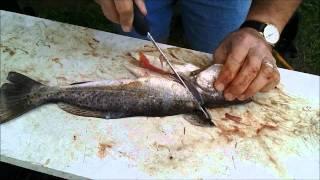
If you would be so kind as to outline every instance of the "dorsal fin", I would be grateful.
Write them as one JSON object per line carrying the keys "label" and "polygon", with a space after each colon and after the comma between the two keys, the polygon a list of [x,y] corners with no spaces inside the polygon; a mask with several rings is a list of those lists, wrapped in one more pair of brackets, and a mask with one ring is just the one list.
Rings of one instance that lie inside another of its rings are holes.
{"label": "dorsal fin", "polygon": [[42,85],[42,84],[22,74],[15,72],[9,72],[7,78],[7,80],[19,86],[25,86],[30,87]]}

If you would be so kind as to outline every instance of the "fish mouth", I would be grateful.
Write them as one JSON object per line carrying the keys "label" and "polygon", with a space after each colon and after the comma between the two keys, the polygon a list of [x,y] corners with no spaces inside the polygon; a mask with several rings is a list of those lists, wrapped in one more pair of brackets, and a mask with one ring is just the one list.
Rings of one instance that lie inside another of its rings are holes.
{"label": "fish mouth", "polygon": [[227,107],[231,105],[245,104],[250,102],[254,99],[252,97],[245,100],[240,100],[236,99],[232,101],[227,101],[224,96],[223,92],[217,91],[216,89],[212,88],[204,88],[196,84],[196,87],[201,96],[203,100],[203,105],[208,108]]}

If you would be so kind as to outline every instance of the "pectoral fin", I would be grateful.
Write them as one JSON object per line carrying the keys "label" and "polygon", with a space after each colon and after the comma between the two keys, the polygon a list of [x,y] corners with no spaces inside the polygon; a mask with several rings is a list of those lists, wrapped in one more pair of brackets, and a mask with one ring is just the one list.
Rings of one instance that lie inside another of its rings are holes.
{"label": "pectoral fin", "polygon": [[193,114],[186,114],[182,116],[184,117],[183,118],[191,124],[196,126],[205,127],[213,127],[215,126],[213,122],[211,121],[203,120],[205,119],[201,118],[201,116]]}

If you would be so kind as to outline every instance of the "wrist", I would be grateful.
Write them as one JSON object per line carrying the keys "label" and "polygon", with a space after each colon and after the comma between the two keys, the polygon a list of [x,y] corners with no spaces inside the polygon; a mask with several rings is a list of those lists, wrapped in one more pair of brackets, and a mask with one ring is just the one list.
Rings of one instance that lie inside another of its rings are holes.
{"label": "wrist", "polygon": [[281,20],[279,20],[275,18],[271,18],[270,16],[266,17],[261,15],[257,15],[253,16],[248,16],[246,19],[246,21],[255,21],[262,22],[267,24],[271,24],[276,27],[279,32],[280,34],[284,28],[284,27],[286,23]]}
{"label": "wrist", "polygon": [[280,33],[282,32],[285,26],[294,12],[298,7],[302,0],[292,0],[288,1],[280,0],[252,0],[252,3],[249,12],[247,16],[247,20],[253,20],[262,22],[270,24],[272,24],[278,29]]}
{"label": "wrist", "polygon": [[247,20],[249,21],[245,21],[241,26],[240,29],[245,28],[250,28],[254,30],[259,33],[264,40],[270,45],[273,46],[278,42],[280,37],[280,33],[276,26],[272,24],[267,23],[253,20]]}

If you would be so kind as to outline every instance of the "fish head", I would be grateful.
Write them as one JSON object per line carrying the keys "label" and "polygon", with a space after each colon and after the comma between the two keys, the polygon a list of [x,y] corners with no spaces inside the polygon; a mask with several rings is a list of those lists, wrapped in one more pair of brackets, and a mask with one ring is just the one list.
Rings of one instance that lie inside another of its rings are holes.
{"label": "fish head", "polygon": [[[194,87],[195,87],[200,94],[202,103],[207,107],[213,107],[226,106],[230,104],[236,104],[243,103],[243,101],[237,101],[239,100],[231,101],[226,101],[224,97],[222,92],[217,91],[213,85],[217,78],[224,64],[214,64],[206,68],[204,67],[198,67],[193,64],[187,63],[183,63],[179,61],[172,61],[172,64],[177,73],[186,81]],[[138,77],[159,76],[171,79],[179,82],[178,78],[171,78],[174,77],[173,73],[167,63],[162,60],[160,55],[156,53],[149,54],[145,52],[133,52],[129,54],[138,62],[140,67],[134,66],[127,66],[126,68],[133,74]],[[193,88],[188,87],[192,90]],[[169,59],[174,60],[174,58]]]}
{"label": "fish head", "polygon": [[213,64],[204,70],[196,74],[192,77],[194,79],[194,83],[197,89],[201,95],[203,100],[204,105],[207,107],[224,107],[230,105],[240,104],[245,103],[251,101],[251,99],[243,101],[236,100],[232,101],[227,101],[224,97],[223,92],[216,90],[214,86],[214,82],[215,82],[223,66],[222,64]]}
{"label": "fish head", "polygon": [[216,92],[216,90],[213,85],[213,84],[216,80],[223,66],[222,64],[213,64],[204,70],[195,75],[194,74],[197,86],[204,90],[208,91],[212,91]]}

